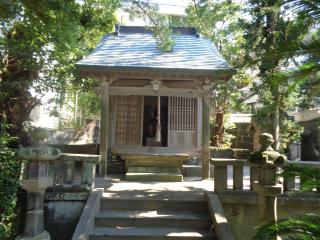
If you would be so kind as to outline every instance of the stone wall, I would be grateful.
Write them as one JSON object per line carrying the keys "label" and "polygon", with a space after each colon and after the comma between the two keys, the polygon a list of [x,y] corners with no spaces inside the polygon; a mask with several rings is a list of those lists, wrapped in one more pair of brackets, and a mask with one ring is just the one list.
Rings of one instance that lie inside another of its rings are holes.
{"label": "stone wall", "polygon": [[300,122],[298,123],[307,130],[311,132],[310,133],[309,135],[302,134],[301,145],[301,160],[304,161],[319,161],[320,159],[320,155],[319,150],[315,147],[318,143],[319,131],[319,123],[320,123],[319,119],[314,119],[306,121]]}
{"label": "stone wall", "polygon": [[[89,191],[85,188],[66,188],[56,187],[54,188],[48,188],[46,192],[44,204],[44,225],[45,229],[50,235],[52,240],[70,240],[72,237],[81,215],[89,195]],[[14,240],[16,236],[22,234],[24,227],[24,222],[26,217],[27,203],[27,193],[24,189],[19,189],[18,193],[17,210],[19,210],[17,218],[19,222],[19,231],[17,235],[9,238],[5,238],[5,240]]]}
{"label": "stone wall", "polygon": [[310,135],[308,137],[312,138],[314,142],[316,142],[318,141],[319,131],[319,119],[315,119],[307,121],[299,122],[299,125],[305,128],[306,130],[311,131]]}
{"label": "stone wall", "polygon": [[210,158],[217,158],[236,159],[246,159],[247,155],[252,151],[246,149],[228,148],[222,148],[210,147]]}
{"label": "stone wall", "polygon": [[59,144],[63,145],[82,144],[86,144],[85,133],[84,131],[74,131],[70,129],[67,129],[62,131],[58,130],[48,130],[48,135],[49,135],[48,139],[47,144]]}
{"label": "stone wall", "polygon": [[[236,240],[244,240],[251,239],[251,237],[254,232],[254,228],[259,225],[259,200],[258,196],[228,196],[220,195],[219,198],[228,222],[234,238]],[[287,217],[293,214],[304,214],[311,213],[320,215],[320,194],[314,194],[317,195],[314,197],[299,195],[301,197],[278,197],[278,203],[277,208],[278,218]]]}
{"label": "stone wall", "polygon": [[86,119],[84,129],[80,131],[75,131],[71,128],[66,128],[62,131],[58,130],[48,130],[48,135],[49,135],[48,139],[47,144],[71,145],[84,144],[99,144],[100,124],[100,120],[98,120]]}
{"label": "stone wall", "polygon": [[249,123],[236,123],[236,126],[238,126],[234,129],[225,130],[228,131],[226,132],[233,135],[237,138],[232,139],[232,143],[231,148],[248,149],[249,151],[253,151],[253,133],[247,133],[247,131],[246,131],[249,125]]}
{"label": "stone wall", "polygon": [[[46,192],[44,214],[45,226],[45,230],[49,232],[52,240],[69,240],[71,239],[87,200],[89,193],[86,189],[80,189],[72,188],[68,189],[58,188],[49,188]],[[243,191],[236,191],[230,190],[225,194],[218,193],[221,204],[235,240],[249,240],[254,232],[254,228],[259,225],[259,200],[258,196],[255,192],[247,190]],[[304,193],[294,196],[283,196],[278,197],[278,203],[277,207],[278,217],[286,217],[295,214],[304,214],[311,213],[320,215],[320,193]],[[20,189],[18,196],[17,208],[21,211],[18,214],[18,219],[21,219],[20,226],[20,234],[23,230],[26,208],[26,201],[27,197],[26,191]],[[5,238],[5,240],[13,240],[14,236],[10,238]]]}

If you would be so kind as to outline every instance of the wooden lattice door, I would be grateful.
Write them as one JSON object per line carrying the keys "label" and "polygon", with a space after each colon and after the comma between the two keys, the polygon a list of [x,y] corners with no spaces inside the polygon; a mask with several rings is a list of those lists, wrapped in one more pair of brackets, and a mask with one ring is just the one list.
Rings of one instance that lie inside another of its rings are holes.
{"label": "wooden lattice door", "polygon": [[197,98],[170,97],[169,100],[169,146],[190,147],[196,147],[196,108]]}
{"label": "wooden lattice door", "polygon": [[115,96],[115,146],[141,145],[141,122],[142,100],[142,96]]}

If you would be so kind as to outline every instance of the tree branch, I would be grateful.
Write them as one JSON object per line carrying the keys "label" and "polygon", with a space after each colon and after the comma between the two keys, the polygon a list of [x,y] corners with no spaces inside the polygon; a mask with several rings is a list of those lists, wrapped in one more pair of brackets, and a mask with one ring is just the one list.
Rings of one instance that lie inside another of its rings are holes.
{"label": "tree branch", "polygon": [[[133,3],[135,3],[147,16],[150,20],[155,26],[155,28],[159,30],[159,25],[157,24],[156,23],[147,11],[142,7],[141,6],[137,1],[133,1]],[[159,34],[159,38],[160,37],[162,42],[164,43],[165,42],[164,39],[163,39],[161,34]]]}

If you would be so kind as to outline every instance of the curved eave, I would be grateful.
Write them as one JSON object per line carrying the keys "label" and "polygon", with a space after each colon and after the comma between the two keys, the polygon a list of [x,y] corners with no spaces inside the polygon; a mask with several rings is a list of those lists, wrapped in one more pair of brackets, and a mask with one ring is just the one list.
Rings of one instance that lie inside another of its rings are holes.
{"label": "curved eave", "polygon": [[173,73],[194,74],[200,74],[221,75],[234,75],[238,72],[237,71],[236,69],[226,69],[228,70],[220,69],[211,70],[209,69],[196,69],[174,68],[169,68],[147,67],[136,67],[114,66],[110,66],[88,65],[84,65],[76,64],[76,68],[79,70],[96,71],[117,71],[130,72],[152,72],[163,73],[161,72],[169,73]]}

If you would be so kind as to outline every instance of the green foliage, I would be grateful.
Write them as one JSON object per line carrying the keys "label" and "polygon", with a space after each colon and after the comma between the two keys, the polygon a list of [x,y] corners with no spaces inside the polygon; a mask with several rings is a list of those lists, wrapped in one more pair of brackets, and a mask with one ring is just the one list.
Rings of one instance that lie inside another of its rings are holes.
{"label": "green foliage", "polygon": [[189,25],[187,23],[185,18],[178,17],[172,16],[168,15],[170,16],[167,16],[167,20],[169,24],[169,27],[189,27]]}
{"label": "green foliage", "polygon": [[[187,16],[185,20],[187,26],[196,28],[202,36],[212,41],[224,59],[225,59],[232,65],[238,64],[238,58],[237,56],[242,54],[241,44],[244,44],[243,31],[237,24],[243,10],[243,4],[239,2],[208,0],[192,0],[186,9]],[[214,84],[212,88],[215,90],[216,95],[213,102],[218,113],[233,110],[244,110],[245,106],[241,100],[245,95],[245,93],[239,90],[249,85],[254,79],[250,76],[254,76],[246,72],[244,68],[243,71],[239,71],[229,82],[219,82]]]}
{"label": "green foliage", "polygon": [[83,119],[100,119],[101,99],[100,100],[101,96],[94,93],[79,93],[78,104],[79,108],[81,108],[82,109]]}
{"label": "green foliage", "polygon": [[156,41],[158,50],[166,52],[172,51],[174,43],[174,39],[176,35],[172,33],[172,30],[167,23],[169,19],[164,15],[159,13],[159,6],[156,4],[149,1],[133,1],[129,2],[125,1],[122,3],[122,7],[130,13],[129,19],[132,21],[137,18],[142,19],[146,24],[146,29],[153,31],[153,36]]}
{"label": "green foliage", "polygon": [[[287,114],[290,110],[295,109],[299,105],[299,101],[295,94],[291,94],[283,99],[283,103],[279,105],[279,109],[280,113],[279,118],[279,124],[280,130],[279,134],[280,144],[280,148],[277,150],[286,149],[291,142],[296,142],[300,141],[301,137],[299,136],[304,132],[304,128],[300,126],[297,122],[293,121]],[[270,88],[264,88],[264,91],[260,92],[258,101],[263,107],[256,109],[256,114],[254,115],[254,119],[261,127],[263,129],[269,132],[272,132],[272,126],[270,123],[270,119],[272,119],[274,112],[274,108],[276,104],[274,97]],[[280,95],[287,90],[285,89],[280,89]]]}
{"label": "green foliage", "polygon": [[[311,240],[320,238],[320,216],[312,214],[307,214],[303,215],[294,215],[290,217],[280,218],[275,223],[275,219],[271,219],[259,225],[256,229],[255,233],[251,239],[274,239],[277,235],[281,237],[281,239],[292,239]],[[304,183],[300,184],[300,190],[298,191],[293,190],[288,194],[294,194],[312,191],[315,187],[319,192],[320,188],[320,174],[317,169],[307,168],[302,167],[296,164],[286,164],[282,166],[283,173],[278,175],[287,178],[295,178],[295,176],[300,176]]]}
{"label": "green foliage", "polygon": [[[310,103],[308,89],[300,85],[306,80],[304,74],[296,75],[300,70],[309,71],[294,59],[303,53],[293,50],[300,47],[312,49],[311,44],[308,48],[306,44],[302,44],[310,31],[310,22],[303,13],[293,14],[289,6],[283,8],[283,1],[258,1],[254,0],[249,2],[246,12],[253,18],[242,19],[239,24],[245,31],[245,44],[243,44],[243,48],[247,54],[240,56],[239,62],[244,63],[248,63],[241,66],[251,66],[252,69],[258,70],[258,75],[260,83],[253,86],[252,92],[259,94],[259,101],[265,109],[260,109],[256,118],[261,125],[270,133],[274,135],[275,142],[274,147],[277,151],[280,148],[286,148],[288,142],[299,139],[298,135],[303,130],[287,118],[287,113],[304,103],[304,107],[308,107],[306,103]],[[293,70],[289,68],[289,62],[293,62],[297,67]]]}
{"label": "green foliage", "polygon": [[[66,119],[60,119],[59,125],[59,129],[63,129],[65,127],[73,127],[75,131],[80,131],[83,127],[83,123],[85,119],[100,119],[101,99],[101,95],[89,92],[78,92],[78,97],[77,122],[75,122],[74,113],[75,115],[76,97],[76,93],[69,92],[68,94],[63,94],[64,100],[64,105],[61,106],[67,110],[72,114]],[[58,111],[55,116],[59,117]]]}
{"label": "green foliage", "polygon": [[21,169],[21,161],[17,159],[17,152],[14,150],[7,147],[8,143],[17,139],[10,136],[6,130],[13,126],[5,122],[0,125],[0,214],[0,237],[10,236],[12,234],[17,230],[17,225],[11,221],[17,216],[14,210],[16,205],[17,197],[17,189],[21,183],[20,181]]}
{"label": "green foliage", "polygon": [[238,18],[241,18],[241,11],[244,5],[240,2],[233,2],[226,0],[221,1],[213,0],[192,0],[186,9],[187,16],[186,19],[186,23],[191,27],[195,27],[204,37],[209,39],[213,42],[220,53],[229,63],[234,64],[233,60],[235,56],[241,52],[239,43],[245,39],[242,36],[243,33],[241,29],[237,27]]}
{"label": "green foliage", "polygon": [[[313,189],[317,189],[317,191],[320,191],[320,172],[316,169],[302,167],[296,164],[284,164],[282,168],[284,172],[279,176],[290,178],[291,177],[300,176],[300,180],[301,179],[305,180],[300,185],[300,189],[299,193],[303,192],[312,191]],[[296,193],[296,191],[293,191],[289,194]]]}
{"label": "green foliage", "polygon": [[[231,115],[230,113],[226,113],[224,116],[224,126],[225,130],[235,129],[236,127],[236,125],[232,122],[231,121]],[[223,137],[224,135],[223,141],[222,148],[229,148],[231,145],[231,140],[235,138],[235,136],[224,131]],[[213,138],[217,137],[213,130],[217,125],[216,124],[215,119],[214,117],[210,117],[210,139]]]}
{"label": "green foliage", "polygon": [[[223,1],[211,0],[191,0],[186,10],[187,16],[185,20],[186,24],[190,27],[195,27],[202,37],[209,39],[213,42],[221,55],[225,59],[232,65],[238,64],[238,57],[235,56],[243,54],[240,46],[244,41],[242,28],[238,28],[238,19],[242,17],[241,14],[244,5],[239,2],[231,2],[227,0]],[[216,96],[212,99],[211,103],[215,109],[216,113],[222,116],[228,111],[234,110],[244,112],[249,111],[243,100],[245,93],[239,90],[249,85],[250,82],[253,81],[252,75],[246,73],[245,69],[244,69],[227,82],[220,82],[214,83],[213,88]],[[217,125],[214,131],[219,135],[213,143],[216,147],[221,145],[221,140],[225,138],[225,144],[230,144],[231,137],[225,131],[223,134],[223,121],[220,121],[217,114],[216,119]]]}
{"label": "green foliage", "polygon": [[[8,116],[8,123],[15,125],[9,131],[16,136],[20,136],[23,130],[22,124],[33,108],[40,103],[47,92],[57,92],[76,91],[80,89],[84,91],[90,91],[99,84],[94,79],[88,78],[84,82],[80,73],[75,67],[75,62],[81,60],[93,50],[102,36],[113,30],[116,21],[115,10],[119,5],[118,0],[86,0],[82,1],[46,0],[40,1],[34,0],[0,1],[0,44],[1,48],[0,61],[0,76],[2,80],[0,84],[0,111]],[[24,141],[25,137],[19,137],[18,141]],[[31,96],[31,90],[35,93]]]}
{"label": "green foliage", "polygon": [[215,118],[214,117],[210,117],[209,124],[210,122],[210,139],[216,137],[218,136],[214,133],[213,129],[217,126],[215,120]]}
{"label": "green foliage", "polygon": [[246,98],[246,93],[240,90],[249,85],[252,80],[247,74],[238,73],[236,76],[227,82],[218,82],[213,85],[213,89],[215,89],[215,96],[211,100],[212,104],[214,105],[217,112],[224,112],[233,110],[238,111],[242,113],[250,113],[249,106],[244,103],[243,99]]}
{"label": "green foliage", "polygon": [[320,238],[320,227],[319,229],[320,221],[320,216],[312,214],[305,215],[295,215],[291,217],[281,218],[277,219],[277,223],[275,225],[275,219],[271,219],[261,224],[256,228],[256,233],[250,239],[257,240],[276,239],[277,236],[281,237],[281,239],[286,240],[292,239],[297,240],[315,240]]}

